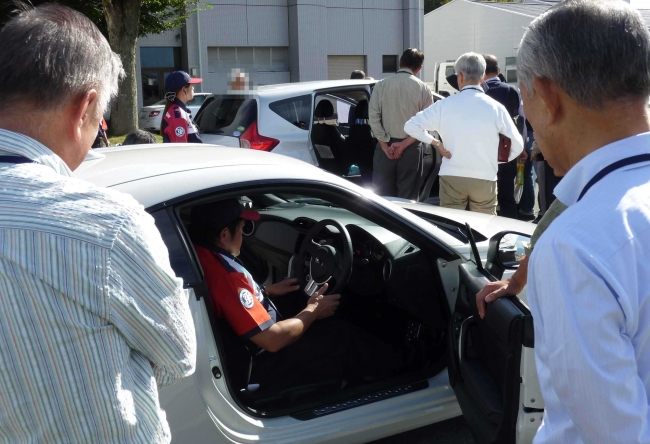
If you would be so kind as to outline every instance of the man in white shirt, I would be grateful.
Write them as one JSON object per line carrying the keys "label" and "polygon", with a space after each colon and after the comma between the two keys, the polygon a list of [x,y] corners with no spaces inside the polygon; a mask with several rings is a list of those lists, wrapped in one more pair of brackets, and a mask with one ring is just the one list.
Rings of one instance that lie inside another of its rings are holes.
{"label": "man in white shirt", "polygon": [[646,103],[650,94],[650,36],[639,13],[624,2],[616,0],[568,0],[554,7],[531,23],[520,45],[517,59],[520,84],[526,114],[535,129],[536,139],[545,158],[556,173],[565,176],[555,188],[556,197],[568,207],[541,236],[530,258],[527,297],[534,320],[536,363],[546,409],[543,422],[535,438],[535,444],[552,443],[650,443],[650,145],[650,120]]}
{"label": "man in white shirt", "polygon": [[[460,93],[433,104],[406,122],[403,130],[414,138],[437,147],[444,156],[440,170],[440,206],[464,210],[469,203],[470,210],[490,214],[496,215],[497,199],[497,180],[499,133],[509,137],[512,141],[509,161],[515,158],[523,151],[523,140],[505,107],[485,94],[480,86],[485,74],[486,61],[481,54],[467,53],[458,58],[455,65]],[[440,146],[440,142],[433,138],[427,131],[437,131],[444,142],[444,149]]]}

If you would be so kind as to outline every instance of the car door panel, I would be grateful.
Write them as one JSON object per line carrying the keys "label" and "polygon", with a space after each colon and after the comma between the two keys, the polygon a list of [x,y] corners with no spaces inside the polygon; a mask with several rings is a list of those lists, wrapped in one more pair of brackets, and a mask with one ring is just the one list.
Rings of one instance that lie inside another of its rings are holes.
{"label": "car door panel", "polygon": [[476,295],[490,280],[477,270],[473,263],[468,262],[459,266],[459,290],[450,331],[450,350],[449,377],[459,403],[478,443],[517,443],[517,420],[520,408],[521,360],[523,345],[532,347],[532,318],[527,308],[515,298],[501,298],[488,305],[486,319],[479,319],[475,301]]}

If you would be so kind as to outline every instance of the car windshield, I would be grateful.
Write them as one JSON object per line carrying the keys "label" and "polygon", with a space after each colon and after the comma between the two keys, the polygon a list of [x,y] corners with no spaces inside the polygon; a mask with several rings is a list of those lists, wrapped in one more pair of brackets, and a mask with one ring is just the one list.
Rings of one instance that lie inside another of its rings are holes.
{"label": "car windshield", "polygon": [[276,196],[288,202],[300,204],[318,205],[323,206],[334,207],[338,206],[326,200],[318,198],[312,197],[307,197],[303,195],[283,193],[281,194],[276,194]]}

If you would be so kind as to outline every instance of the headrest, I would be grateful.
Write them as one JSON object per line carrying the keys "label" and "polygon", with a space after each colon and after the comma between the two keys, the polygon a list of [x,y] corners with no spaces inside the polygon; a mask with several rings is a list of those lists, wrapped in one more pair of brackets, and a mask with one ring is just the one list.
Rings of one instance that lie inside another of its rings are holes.
{"label": "headrest", "polygon": [[334,114],[334,109],[332,103],[328,100],[325,99],[320,101],[316,107],[314,115],[315,118],[331,118]]}
{"label": "headrest", "polygon": [[368,101],[366,100],[362,100],[357,103],[357,105],[355,111],[355,119],[369,119],[368,114]]}

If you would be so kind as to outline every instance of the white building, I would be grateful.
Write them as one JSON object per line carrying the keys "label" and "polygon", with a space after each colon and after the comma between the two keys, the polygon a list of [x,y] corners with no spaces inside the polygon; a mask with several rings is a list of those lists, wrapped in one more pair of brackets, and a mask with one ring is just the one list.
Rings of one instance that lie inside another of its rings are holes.
{"label": "white building", "polygon": [[[423,70],[423,81],[434,82],[434,67],[436,63],[456,60],[461,54],[472,51],[483,54],[492,54],[498,57],[501,70],[509,82],[513,83],[517,82],[516,67],[516,58],[519,45],[525,30],[530,22],[553,6],[559,0],[526,0],[522,3],[508,3],[462,0],[454,0],[424,16],[424,42],[425,64]],[[650,25],[650,10],[639,8],[650,7],[650,0],[624,0],[638,8],[645,20]]]}
{"label": "white building", "polygon": [[169,72],[180,69],[204,80],[198,91],[219,93],[227,90],[228,76],[233,68],[241,68],[249,74],[252,82],[258,85],[302,81],[349,78],[351,71],[361,69],[369,76],[379,79],[396,72],[399,57],[406,48],[423,46],[423,0],[207,0],[212,7],[190,15],[185,28],[139,39],[137,59],[139,105],[150,104],[162,98],[164,79]]}

